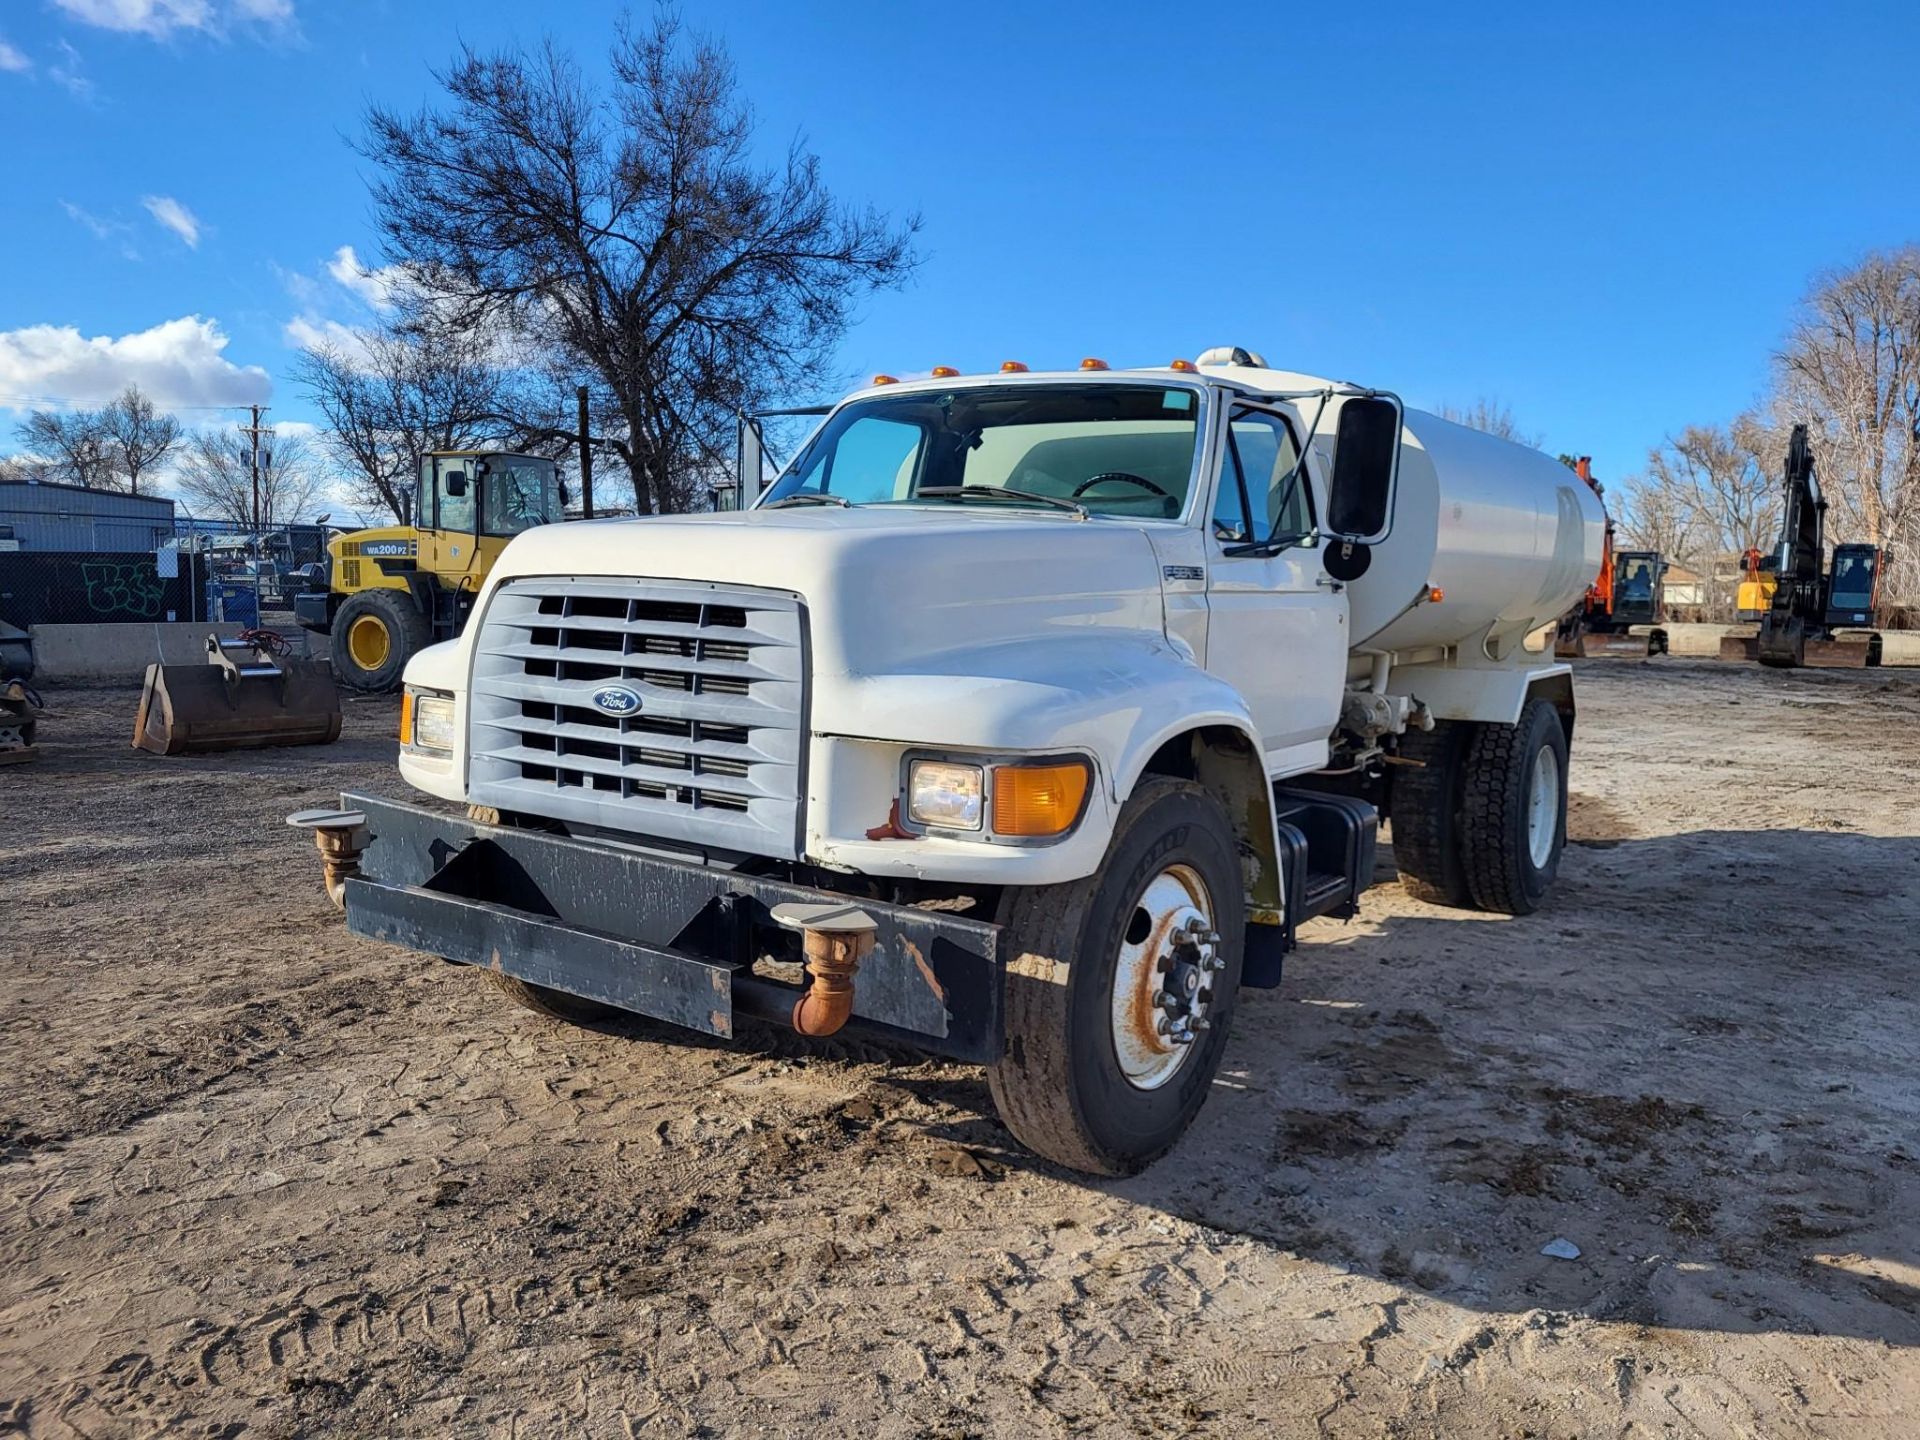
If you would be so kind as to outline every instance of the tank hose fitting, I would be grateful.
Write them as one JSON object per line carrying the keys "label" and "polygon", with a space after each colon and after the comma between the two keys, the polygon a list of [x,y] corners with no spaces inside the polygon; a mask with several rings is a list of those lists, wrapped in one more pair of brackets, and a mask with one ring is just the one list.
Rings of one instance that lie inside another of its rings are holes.
{"label": "tank hose fitting", "polygon": [[344,909],[345,882],[360,873],[360,859],[370,838],[364,812],[318,809],[299,812],[287,817],[287,823],[296,828],[311,829],[323,866],[323,883],[329,898],[337,908]]}
{"label": "tank hose fitting", "polygon": [[853,905],[841,903],[818,904],[792,903],[774,907],[771,918],[784,927],[801,931],[809,986],[792,1008],[791,1023],[796,1032],[816,1039],[837,1033],[852,1015],[855,975],[860,964],[874,948],[877,923]]}

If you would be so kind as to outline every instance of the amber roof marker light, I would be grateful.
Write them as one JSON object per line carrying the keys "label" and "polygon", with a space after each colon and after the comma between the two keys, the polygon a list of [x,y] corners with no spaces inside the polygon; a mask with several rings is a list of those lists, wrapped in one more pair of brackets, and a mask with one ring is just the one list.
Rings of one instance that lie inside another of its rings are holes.
{"label": "amber roof marker light", "polygon": [[944,365],[937,365],[930,370],[930,378],[957,378],[961,372],[955,367]]}
{"label": "amber roof marker light", "polygon": [[1084,371],[1106,371],[1111,368],[1105,360],[1089,357],[1080,361],[1079,368]]}
{"label": "amber roof marker light", "polygon": [[1029,369],[1028,365],[1023,362],[1012,360],[1002,361],[999,368],[1002,373],[1026,373]]}
{"label": "amber roof marker light", "polygon": [[874,386],[887,385],[899,383],[897,377],[885,374],[877,374],[872,377],[870,384]]}
{"label": "amber roof marker light", "polygon": [[1169,369],[1178,372],[1197,372],[1197,366],[1191,361],[1184,359],[1174,359],[1169,364]]}

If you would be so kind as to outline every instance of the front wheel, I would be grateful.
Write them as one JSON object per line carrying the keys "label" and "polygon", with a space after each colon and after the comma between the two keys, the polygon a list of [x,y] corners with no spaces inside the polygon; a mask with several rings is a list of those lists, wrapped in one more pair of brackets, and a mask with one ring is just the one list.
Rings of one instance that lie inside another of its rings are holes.
{"label": "front wheel", "polygon": [[342,602],[335,614],[331,648],[332,667],[337,680],[359,691],[385,694],[399,688],[406,665],[413,655],[432,642],[432,626],[409,592],[391,589],[357,591]]}
{"label": "front wheel", "polygon": [[1124,806],[1102,867],[1083,881],[1006,892],[1000,911],[1007,951],[1004,1055],[987,1074],[1001,1120],[1027,1148],[1071,1168],[1101,1175],[1126,1175],[1142,1169],[1173,1146],[1197,1115],[1218,1069],[1240,980],[1245,919],[1241,870],[1231,826],[1219,802],[1197,784],[1149,776]]}

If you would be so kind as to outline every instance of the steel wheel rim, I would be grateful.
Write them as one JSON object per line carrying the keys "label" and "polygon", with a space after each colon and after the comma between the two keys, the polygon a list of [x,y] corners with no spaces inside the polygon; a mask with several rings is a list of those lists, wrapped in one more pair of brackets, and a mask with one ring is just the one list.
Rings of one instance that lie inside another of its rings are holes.
{"label": "steel wheel rim", "polygon": [[355,664],[366,670],[378,669],[387,659],[391,648],[390,640],[385,625],[375,616],[361,616],[351,623],[348,632],[348,651]]}
{"label": "steel wheel rim", "polygon": [[[1167,1034],[1169,1011],[1156,1000],[1175,973],[1182,973],[1174,952],[1183,941],[1210,960],[1215,946],[1193,938],[1213,931],[1215,913],[1210,893],[1199,873],[1188,865],[1176,864],[1163,869],[1144,889],[1130,912],[1118,955],[1110,1015],[1114,1054],[1124,1078],[1136,1089],[1155,1090],[1174,1078],[1200,1043],[1197,1036],[1183,1044]],[[1181,1009],[1195,1030],[1204,1031],[1212,1001],[1212,974],[1202,977]],[[1145,933],[1138,941],[1126,938],[1144,929]]]}
{"label": "steel wheel rim", "polygon": [[1528,818],[1528,846],[1530,858],[1535,869],[1543,869],[1550,859],[1558,835],[1559,813],[1559,780],[1560,768],[1557,753],[1550,745],[1544,745],[1537,754],[1530,788]]}

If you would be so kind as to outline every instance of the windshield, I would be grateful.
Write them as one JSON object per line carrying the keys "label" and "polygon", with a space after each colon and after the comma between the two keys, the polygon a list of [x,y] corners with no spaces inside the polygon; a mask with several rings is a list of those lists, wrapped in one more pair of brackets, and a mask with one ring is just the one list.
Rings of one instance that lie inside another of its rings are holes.
{"label": "windshield", "polygon": [[1873,557],[1858,553],[1838,555],[1834,571],[1830,604],[1835,608],[1861,610],[1871,608],[1873,585]]}
{"label": "windshield", "polygon": [[1071,501],[1096,514],[1170,519],[1180,515],[1191,483],[1200,433],[1201,395],[1194,389],[1152,385],[1067,383],[1010,385],[912,392],[863,400],[840,408],[769,490],[761,506],[815,494],[859,505],[895,503],[953,503],[954,496],[936,493],[958,489],[990,491],[991,502],[1047,509]]}
{"label": "windshield", "polygon": [[561,519],[562,511],[556,467],[552,461],[516,456],[493,456],[485,464],[485,532],[495,535],[512,535],[536,525]]}
{"label": "windshield", "polygon": [[1651,600],[1654,592],[1655,576],[1654,563],[1650,557],[1640,556],[1626,556],[1621,559],[1618,583],[1619,593],[1624,600]]}

